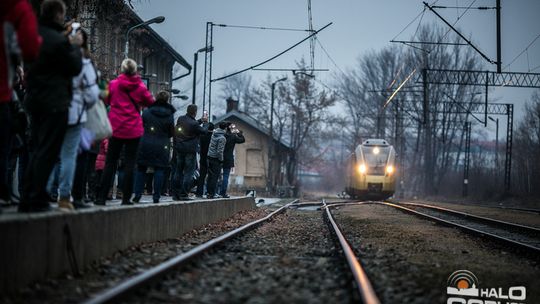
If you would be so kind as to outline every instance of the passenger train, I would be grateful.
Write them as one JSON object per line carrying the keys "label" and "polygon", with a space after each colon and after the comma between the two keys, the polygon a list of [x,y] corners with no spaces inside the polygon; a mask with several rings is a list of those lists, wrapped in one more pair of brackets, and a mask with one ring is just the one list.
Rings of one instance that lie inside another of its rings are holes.
{"label": "passenger train", "polygon": [[396,153],[393,147],[386,140],[380,139],[368,139],[358,146],[348,159],[345,191],[351,198],[381,200],[391,197],[395,191],[395,182],[396,168],[395,163],[396,157]]}

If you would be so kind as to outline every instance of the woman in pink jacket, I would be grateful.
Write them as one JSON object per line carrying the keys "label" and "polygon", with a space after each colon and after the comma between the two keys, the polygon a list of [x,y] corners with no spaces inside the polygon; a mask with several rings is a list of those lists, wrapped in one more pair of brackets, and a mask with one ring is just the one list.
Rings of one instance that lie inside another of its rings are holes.
{"label": "woman in pink jacket", "polygon": [[124,172],[123,185],[121,185],[123,195],[122,202],[123,205],[132,205],[131,198],[134,182],[134,170],[139,141],[144,132],[142,119],[140,114],[142,106],[149,106],[154,103],[154,99],[146,87],[137,73],[137,65],[135,61],[131,59],[126,59],[122,61],[121,70],[121,75],[116,79],[110,82],[109,87],[109,94],[105,102],[110,105],[109,118],[113,130],[113,134],[109,141],[105,165],[98,194],[96,200],[96,205],[104,205],[108,191],[115,173],[122,149],[124,148]]}

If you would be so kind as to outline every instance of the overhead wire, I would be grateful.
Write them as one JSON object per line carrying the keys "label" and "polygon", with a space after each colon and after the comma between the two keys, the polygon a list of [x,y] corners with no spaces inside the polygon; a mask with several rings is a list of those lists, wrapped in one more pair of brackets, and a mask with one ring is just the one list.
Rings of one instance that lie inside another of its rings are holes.
{"label": "overhead wire", "polygon": [[507,64],[503,69],[504,70],[505,70],[511,65],[520,57],[526,52],[528,52],[528,50],[540,37],[540,32],[524,49]]}
{"label": "overhead wire", "polygon": [[223,27],[237,28],[250,29],[265,30],[284,31],[294,31],[311,32],[311,30],[307,29],[302,29],[286,28],[272,27],[256,26],[238,25],[218,24],[213,24],[214,26]]}
{"label": "overhead wire", "polygon": [[[417,71],[418,67],[414,67],[413,71],[401,85],[393,92],[391,96],[393,97],[400,89],[403,85],[411,79],[413,74]],[[474,4],[477,0],[475,0],[471,2],[471,3],[456,20],[452,25],[452,27],[456,25],[467,12]],[[439,39],[438,43],[442,41],[448,34],[451,30],[452,29],[448,29],[446,33]],[[437,47],[437,43],[430,48],[430,49],[427,55],[429,57],[432,53],[432,51]],[[389,103],[390,99],[385,102],[385,106]],[[438,0],[432,4],[432,5],[436,3]]]}
{"label": "overhead wire", "polygon": [[228,78],[247,71],[256,68],[277,58],[286,53],[317,34],[328,27],[333,24],[332,22],[328,23],[328,24],[304,38],[290,47],[266,60],[263,61],[257,64],[243,69],[216,79],[212,79],[209,81],[214,82]]}

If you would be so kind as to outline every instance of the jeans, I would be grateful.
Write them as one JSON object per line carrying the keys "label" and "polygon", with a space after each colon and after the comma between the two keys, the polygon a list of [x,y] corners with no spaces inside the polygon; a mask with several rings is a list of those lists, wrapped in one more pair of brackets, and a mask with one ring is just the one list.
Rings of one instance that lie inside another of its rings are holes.
{"label": "jeans", "polygon": [[187,197],[193,185],[193,178],[196,168],[196,153],[185,153],[177,152],[177,163],[176,172],[173,183],[174,189],[173,191],[175,196],[182,197]]}
{"label": "jeans", "polygon": [[[164,181],[165,173],[165,168],[154,167],[153,186],[153,201],[155,202],[159,201],[161,194],[162,186]],[[143,192],[146,179],[146,172],[148,167],[144,166],[138,166],[138,169],[136,173],[135,186],[135,197],[141,198]]]}
{"label": "jeans", "polygon": [[68,116],[67,110],[62,112],[46,113],[31,113],[31,143],[32,151],[24,178],[23,192],[23,196],[19,209],[23,210],[27,208],[48,206],[48,195],[46,191],[46,187],[51,173],[60,153],[67,128]]}
{"label": "jeans", "polygon": [[122,179],[122,202],[126,203],[130,201],[133,190],[134,182],[134,172],[137,153],[140,138],[125,139],[110,137],[108,149],[106,157],[106,162],[101,182],[100,192],[96,201],[103,202],[106,200],[110,185],[111,185],[115,174],[119,158],[123,148],[125,148],[123,167],[123,172],[124,176]]}
{"label": "jeans", "polygon": [[208,157],[208,169],[207,190],[207,194],[208,198],[212,198],[216,193],[216,189],[218,180],[221,172],[222,166],[222,162],[221,162],[217,159],[216,158]]}
{"label": "jeans", "polygon": [[[80,142],[82,125],[77,125],[75,126],[71,126],[67,128],[62,145],[60,155],[60,162],[55,165],[59,167],[59,172],[58,179],[59,177],[58,190],[60,199],[70,199],[76,166],[77,154]],[[54,177],[54,169],[50,176],[47,186],[47,191],[50,193],[55,193],[55,189],[53,189]]]}
{"label": "jeans", "polygon": [[10,193],[11,185],[8,185],[8,172],[9,160],[11,144],[11,111],[8,103],[3,101],[0,105],[0,119],[1,123],[0,132],[0,199],[7,201],[9,201],[10,197]]}
{"label": "jeans", "polygon": [[227,191],[229,178],[232,167],[223,167],[222,183],[221,186],[220,191],[220,195],[223,196],[227,195]]}

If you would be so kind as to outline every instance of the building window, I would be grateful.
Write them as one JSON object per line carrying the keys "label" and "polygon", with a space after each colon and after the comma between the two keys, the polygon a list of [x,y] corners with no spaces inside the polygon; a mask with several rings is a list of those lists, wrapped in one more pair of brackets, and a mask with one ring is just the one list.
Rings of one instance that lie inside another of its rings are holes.
{"label": "building window", "polygon": [[246,173],[250,175],[257,175],[261,176],[264,175],[264,168],[265,168],[262,150],[258,149],[249,149],[247,150],[246,151]]}

